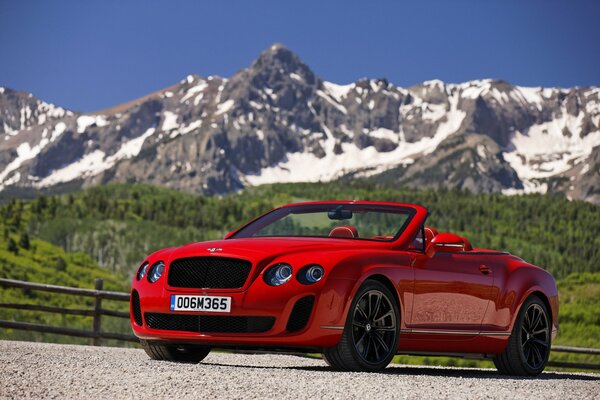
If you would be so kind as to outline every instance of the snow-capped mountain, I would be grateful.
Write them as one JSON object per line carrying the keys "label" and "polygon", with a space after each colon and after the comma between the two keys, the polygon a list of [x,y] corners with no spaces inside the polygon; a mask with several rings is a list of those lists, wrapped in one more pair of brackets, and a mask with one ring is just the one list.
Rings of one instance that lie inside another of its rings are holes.
{"label": "snow-capped mountain", "polygon": [[570,197],[600,203],[600,88],[525,88],[494,80],[481,80],[452,85],[436,80],[406,89],[383,80],[363,79],[346,86],[320,80],[295,54],[279,44],[264,51],[252,65],[229,78],[189,76],[174,86],[123,105],[92,114],[67,111],[6,88],[0,88],[0,189],[10,192],[45,189],[64,190],[107,182],[146,182],[206,194],[223,193],[262,183],[330,180],[362,177],[416,187],[460,187],[476,192],[564,192]]}

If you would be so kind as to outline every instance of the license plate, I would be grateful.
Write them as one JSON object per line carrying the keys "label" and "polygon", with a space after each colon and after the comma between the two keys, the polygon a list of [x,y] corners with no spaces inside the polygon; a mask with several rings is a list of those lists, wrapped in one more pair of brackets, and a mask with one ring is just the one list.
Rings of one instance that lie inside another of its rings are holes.
{"label": "license plate", "polygon": [[229,313],[231,310],[231,297],[211,296],[181,295],[171,295],[170,311],[201,311],[218,312]]}

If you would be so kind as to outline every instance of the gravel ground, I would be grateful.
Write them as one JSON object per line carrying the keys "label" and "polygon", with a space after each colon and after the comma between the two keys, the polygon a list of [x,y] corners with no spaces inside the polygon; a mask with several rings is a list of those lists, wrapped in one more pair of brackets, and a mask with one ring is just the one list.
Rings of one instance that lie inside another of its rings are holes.
{"label": "gravel ground", "polygon": [[0,341],[0,398],[51,398],[104,399],[183,398],[292,399],[406,398],[425,399],[431,398],[482,399],[502,398],[573,399],[600,398],[600,374],[590,374],[547,372],[534,379],[502,378],[494,370],[480,370],[392,365],[382,373],[347,373],[330,371],[323,361],[287,355],[259,355],[212,353],[200,364],[196,365],[151,361],[142,350],[8,341]]}

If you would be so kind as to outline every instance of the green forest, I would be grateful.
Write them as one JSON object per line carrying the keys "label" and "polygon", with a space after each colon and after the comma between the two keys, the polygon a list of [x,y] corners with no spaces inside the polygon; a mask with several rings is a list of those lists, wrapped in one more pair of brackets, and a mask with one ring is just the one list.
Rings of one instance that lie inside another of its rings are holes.
{"label": "green forest", "polygon": [[[540,195],[509,196],[471,193],[455,190],[419,190],[381,186],[364,181],[265,185],[223,197],[207,197],[146,185],[112,184],[63,195],[40,196],[31,200],[12,199],[0,205],[0,277],[79,287],[93,287],[94,278],[103,278],[107,290],[128,291],[131,277],[145,256],[158,249],[198,241],[222,238],[228,232],[275,206],[298,201],[340,199],[359,199],[416,203],[427,207],[430,213],[428,224],[438,229],[466,236],[474,246],[508,251],[551,272],[558,281],[561,305],[560,316],[561,331],[556,343],[578,346],[600,347],[600,229],[600,207],[580,201],[569,201],[560,196]],[[88,329],[92,318],[0,309],[0,319],[42,323]],[[68,296],[17,289],[0,289],[0,303],[40,303],[71,307],[83,307]],[[76,343],[87,343],[82,339],[0,329],[0,338],[9,338]],[[405,362],[481,365],[474,361],[399,356],[398,360]],[[129,332],[128,321],[106,318],[105,330]],[[108,304],[109,309],[127,310],[127,304]],[[553,360],[571,359],[573,355],[553,354]],[[595,362],[587,356],[576,355],[578,360]]]}

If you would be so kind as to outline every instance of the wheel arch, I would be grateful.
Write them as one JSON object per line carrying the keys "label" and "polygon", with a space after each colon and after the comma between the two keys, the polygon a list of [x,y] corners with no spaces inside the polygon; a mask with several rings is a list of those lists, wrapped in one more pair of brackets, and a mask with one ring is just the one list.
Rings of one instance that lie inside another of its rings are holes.
{"label": "wheel arch", "polygon": [[537,297],[543,302],[547,309],[549,318],[550,318],[550,325],[554,324],[552,313],[552,309],[548,298],[545,293],[539,290],[535,290],[529,294],[525,299],[525,300],[530,297],[532,296],[536,296]]}
{"label": "wheel arch", "polygon": [[361,283],[359,287],[368,281],[371,280],[377,281],[381,283],[389,289],[394,297],[400,314],[400,321],[402,318],[402,305],[400,301],[400,297],[398,294],[397,288],[395,287],[389,278],[384,275],[377,273],[369,276],[364,280]]}
{"label": "wheel arch", "polygon": [[549,300],[547,296],[543,291],[538,288],[535,288],[525,294],[522,298],[514,314],[513,322],[512,326],[514,326],[516,319],[520,312],[523,305],[529,298],[533,296],[539,298],[543,302],[547,309],[550,320],[550,326],[552,326],[554,322],[553,318],[551,305]]}

